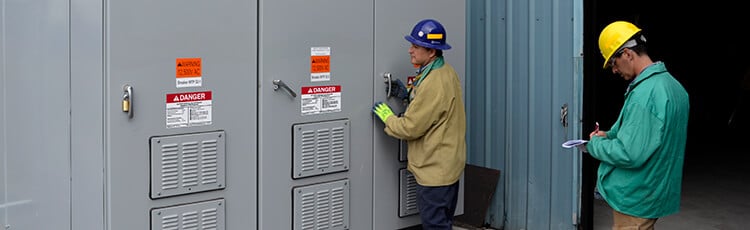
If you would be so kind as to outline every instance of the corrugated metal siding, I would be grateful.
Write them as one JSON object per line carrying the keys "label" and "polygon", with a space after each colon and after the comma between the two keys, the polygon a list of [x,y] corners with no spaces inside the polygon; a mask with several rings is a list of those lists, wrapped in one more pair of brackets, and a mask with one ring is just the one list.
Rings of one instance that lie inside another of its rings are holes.
{"label": "corrugated metal siding", "polygon": [[[509,229],[574,229],[578,218],[579,202],[580,154],[572,150],[560,148],[560,144],[568,139],[579,138],[581,106],[582,22],[582,0],[540,0],[536,1],[518,0],[502,1],[494,0],[474,1],[467,2],[468,17],[466,94],[469,130],[468,134],[469,148],[468,163],[501,170],[501,177],[486,221],[493,227]],[[568,126],[564,128],[561,122],[561,109],[565,104],[568,108]]]}

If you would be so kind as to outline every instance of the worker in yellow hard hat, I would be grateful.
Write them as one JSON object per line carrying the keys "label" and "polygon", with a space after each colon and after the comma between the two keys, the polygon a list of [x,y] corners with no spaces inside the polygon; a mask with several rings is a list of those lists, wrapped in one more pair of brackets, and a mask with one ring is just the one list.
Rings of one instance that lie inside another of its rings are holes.
{"label": "worker in yellow hard hat", "polygon": [[654,62],[647,53],[645,37],[639,27],[627,21],[616,21],[606,26],[600,34],[598,45],[604,60],[604,68],[611,68],[612,72],[630,82],[625,94],[625,101],[618,118],[609,130],[595,130],[590,133],[590,139],[585,148],[591,156],[601,161],[598,171],[597,188],[602,197],[613,209],[613,229],[652,229],[659,218],[679,212],[680,205],[682,174],[686,144],[689,107],[689,96],[685,89],[667,70],[663,62]]}

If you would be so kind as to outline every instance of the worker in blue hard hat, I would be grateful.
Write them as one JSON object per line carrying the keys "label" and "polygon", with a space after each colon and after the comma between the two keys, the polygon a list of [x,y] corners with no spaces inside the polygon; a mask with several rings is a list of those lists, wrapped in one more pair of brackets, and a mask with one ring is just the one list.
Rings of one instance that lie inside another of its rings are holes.
{"label": "worker in blue hard hat", "polygon": [[433,19],[426,19],[417,23],[411,33],[404,38],[412,44],[409,50],[412,64],[420,67],[411,89],[408,92],[400,81],[395,81],[394,96],[403,98],[409,103],[402,116],[395,116],[387,104],[377,101],[372,110],[385,125],[384,131],[390,136],[407,141],[408,155],[408,169],[415,177],[417,184],[417,201],[423,229],[452,229],[453,217],[457,203],[460,177],[464,169],[466,158],[466,120],[460,80],[458,75],[452,66],[445,62],[442,51],[452,48],[446,41],[446,31],[442,24]]}

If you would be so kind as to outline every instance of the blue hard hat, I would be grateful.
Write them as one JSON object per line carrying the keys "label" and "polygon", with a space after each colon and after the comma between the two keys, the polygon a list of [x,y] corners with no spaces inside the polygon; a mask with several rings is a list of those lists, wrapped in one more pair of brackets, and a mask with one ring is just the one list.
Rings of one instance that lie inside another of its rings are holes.
{"label": "blue hard hat", "polygon": [[424,19],[416,24],[413,29],[410,35],[405,36],[406,40],[414,44],[424,47],[442,50],[446,50],[452,47],[446,43],[446,35],[444,27],[437,21],[433,19]]}

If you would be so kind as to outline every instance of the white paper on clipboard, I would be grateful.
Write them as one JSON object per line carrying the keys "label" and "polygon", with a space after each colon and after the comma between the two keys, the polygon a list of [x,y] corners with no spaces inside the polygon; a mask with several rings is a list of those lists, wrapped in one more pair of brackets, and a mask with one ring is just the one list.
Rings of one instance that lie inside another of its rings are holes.
{"label": "white paper on clipboard", "polygon": [[589,141],[585,140],[569,140],[565,142],[562,145],[563,148],[571,148],[576,147],[583,152],[588,152],[585,146],[585,144]]}

